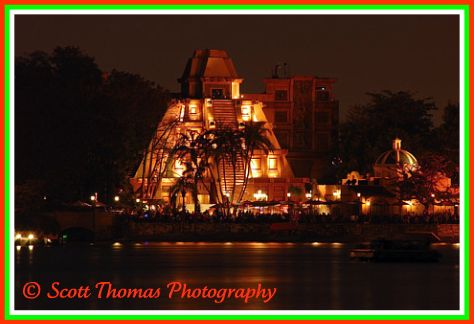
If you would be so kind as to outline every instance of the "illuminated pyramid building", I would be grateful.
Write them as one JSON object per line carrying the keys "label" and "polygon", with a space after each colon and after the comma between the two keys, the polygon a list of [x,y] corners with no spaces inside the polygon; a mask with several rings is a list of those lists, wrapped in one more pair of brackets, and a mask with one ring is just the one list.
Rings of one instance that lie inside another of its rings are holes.
{"label": "illuminated pyramid building", "polygon": [[[207,131],[223,129],[237,131],[245,129],[247,124],[260,125],[266,130],[265,135],[273,147],[267,152],[258,149],[254,151],[250,162],[240,155],[232,164],[228,160],[212,167],[212,158],[210,168],[205,172],[204,179],[198,182],[196,196],[202,204],[210,204],[222,201],[222,195],[226,195],[229,202],[236,204],[245,200],[276,200],[286,200],[288,192],[295,192],[291,199],[298,200],[304,199],[305,185],[310,180],[306,178],[295,178],[286,158],[287,151],[281,148],[270,124],[264,114],[262,102],[245,98],[240,92],[240,86],[243,80],[237,73],[232,60],[224,50],[196,50],[186,65],[182,77],[178,79],[181,85],[180,99],[173,99],[158,126],[154,137],[147,148],[142,161],[131,181],[137,198],[152,201],[160,200],[167,202],[171,200],[170,194],[178,181],[186,171],[186,160],[172,155],[173,149],[182,134],[201,134]],[[187,192],[184,198],[187,204],[193,204],[193,193]],[[247,181],[244,186],[246,165],[248,165]]]}

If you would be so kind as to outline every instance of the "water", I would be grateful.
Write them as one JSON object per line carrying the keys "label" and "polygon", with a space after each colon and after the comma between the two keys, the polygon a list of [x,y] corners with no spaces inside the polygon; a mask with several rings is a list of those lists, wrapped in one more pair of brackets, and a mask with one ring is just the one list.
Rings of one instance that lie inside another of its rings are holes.
{"label": "water", "polygon": [[[24,247],[15,252],[15,309],[52,309],[71,310],[75,309],[104,310],[213,309],[217,310],[236,309],[327,310],[446,310],[459,308],[459,251],[456,245],[446,244],[434,245],[444,255],[439,263],[376,263],[351,261],[348,256],[351,245],[332,243],[323,244],[263,243],[183,243],[102,244],[98,245],[37,248],[29,249]],[[276,296],[267,303],[252,298],[247,304],[241,299],[229,299],[218,305],[211,299],[196,299],[168,298],[166,284],[172,281],[180,281],[192,287],[235,288],[255,288],[259,282],[266,288],[277,288]],[[157,299],[97,299],[94,293],[89,299],[49,299],[45,296],[54,281],[60,282],[62,287],[94,286],[98,281],[109,281],[117,288],[161,288],[162,295]],[[41,296],[33,301],[23,297],[22,288],[25,282],[36,281],[42,286]]]}

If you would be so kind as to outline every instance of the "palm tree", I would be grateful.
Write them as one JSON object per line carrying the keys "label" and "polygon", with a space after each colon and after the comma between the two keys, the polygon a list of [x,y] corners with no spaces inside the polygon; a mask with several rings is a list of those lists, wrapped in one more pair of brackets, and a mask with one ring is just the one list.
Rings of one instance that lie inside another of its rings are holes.
{"label": "palm tree", "polygon": [[[275,148],[268,135],[269,130],[264,127],[264,122],[256,122],[250,121],[244,125],[243,130],[235,130],[223,128],[208,131],[208,138],[210,138],[206,149],[216,169],[211,174],[217,174],[216,186],[219,192],[218,199],[221,204],[226,200],[226,192],[229,196],[230,202],[241,201],[246,189],[250,175],[251,163],[252,158],[257,150],[261,150],[266,155]],[[240,191],[237,192],[236,178],[238,163],[239,159],[243,161],[244,175],[243,184]],[[225,164],[229,162],[232,166],[232,174],[227,174]],[[232,186],[228,186],[230,178],[232,176]],[[222,171],[222,179],[219,171],[221,167]],[[230,187],[232,189],[229,193]]]}
{"label": "palm tree", "polygon": [[156,196],[156,192],[162,179],[164,177],[167,170],[167,163],[169,162],[170,140],[172,138],[172,134],[179,121],[180,120],[171,118],[165,122],[160,123],[149,146],[145,148],[141,171],[142,185],[140,189],[140,197],[143,199],[152,199]]}
{"label": "palm tree", "polygon": [[[218,189],[217,199],[219,203],[223,203],[227,199],[227,195],[232,199],[235,193],[236,181],[236,168],[237,160],[240,153],[239,133],[231,129],[222,128],[214,130],[210,130],[206,132],[206,135],[209,140],[205,149],[206,154],[209,162],[209,167],[215,167],[210,169],[210,174]],[[226,166],[229,162],[232,166],[232,174],[227,174],[228,172]],[[233,185],[230,187],[229,178],[231,176],[233,180]]]}
{"label": "palm tree", "polygon": [[169,194],[171,198],[171,204],[176,211],[176,201],[180,193],[182,197],[182,210],[184,213],[186,209],[185,204],[185,196],[187,192],[191,192],[194,200],[196,202],[197,193],[196,188],[194,184],[188,176],[181,176],[170,188]]}
{"label": "palm tree", "polygon": [[[214,195],[219,204],[229,203],[241,200],[246,189],[250,175],[251,161],[255,152],[259,150],[266,154],[275,149],[267,134],[269,131],[262,122],[250,122],[245,124],[243,130],[235,130],[228,128],[221,128],[209,130],[199,134],[181,134],[170,153],[171,161],[178,159],[184,161],[186,168],[181,178],[176,183],[176,187],[187,187],[193,195],[196,210],[198,210],[197,185],[200,180],[210,195]],[[238,161],[243,161],[244,177],[241,191],[237,192],[237,175]],[[214,186],[209,186],[204,179],[207,173]],[[230,172],[226,167],[230,162],[232,167]],[[216,188],[217,192],[212,192],[212,188]]]}
{"label": "palm tree", "polygon": [[186,167],[183,173],[188,179],[189,182],[192,182],[195,188],[191,191],[195,193],[193,197],[196,212],[200,212],[200,205],[198,197],[198,183],[201,182],[205,190],[211,195],[211,185],[210,187],[205,176],[209,169],[209,157],[207,152],[209,151],[209,141],[208,136],[204,133],[191,132],[187,134],[180,134],[178,139],[174,146],[170,152],[171,160],[170,158],[170,163],[174,162],[177,159],[184,161]]}
{"label": "palm tree", "polygon": [[244,164],[244,183],[241,191],[239,195],[238,201],[242,200],[242,199],[247,187],[249,178],[250,177],[251,163],[253,157],[256,150],[260,150],[267,154],[275,149],[275,148],[268,135],[269,129],[264,127],[264,122],[257,122],[251,121],[246,123],[242,132],[242,137],[243,141],[242,146],[242,151],[245,163]]}

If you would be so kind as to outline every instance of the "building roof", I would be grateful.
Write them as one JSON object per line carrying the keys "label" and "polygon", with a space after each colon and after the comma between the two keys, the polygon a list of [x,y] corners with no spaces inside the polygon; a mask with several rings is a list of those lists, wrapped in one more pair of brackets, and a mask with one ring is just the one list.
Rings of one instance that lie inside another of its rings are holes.
{"label": "building roof", "polygon": [[405,150],[401,150],[401,140],[397,138],[393,141],[393,145],[392,149],[381,154],[375,161],[375,165],[401,165],[399,164],[415,165],[417,164],[417,160],[413,154]]}
{"label": "building roof", "polygon": [[195,50],[193,56],[188,61],[180,81],[184,81],[187,79],[195,78],[199,79],[203,77],[234,79],[239,78],[231,58],[228,55],[226,51],[213,49],[202,49],[198,50]]}
{"label": "building roof", "polygon": [[405,150],[400,150],[399,153],[399,158],[397,162],[397,152],[391,150],[385,152],[378,157],[375,163],[376,164],[408,164],[412,165],[413,164],[417,164],[417,161],[413,154]]}

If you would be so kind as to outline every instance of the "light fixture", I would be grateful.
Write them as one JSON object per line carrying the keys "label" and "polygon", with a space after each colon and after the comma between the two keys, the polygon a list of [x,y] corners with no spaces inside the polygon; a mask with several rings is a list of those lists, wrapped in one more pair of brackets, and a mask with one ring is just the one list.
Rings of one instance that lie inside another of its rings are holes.
{"label": "light fixture", "polygon": [[117,202],[120,200],[120,197],[116,195],[114,198],[114,201]]}
{"label": "light fixture", "polygon": [[264,194],[261,190],[257,190],[259,191],[253,195],[256,200],[267,200],[268,198],[268,196],[265,192]]}

